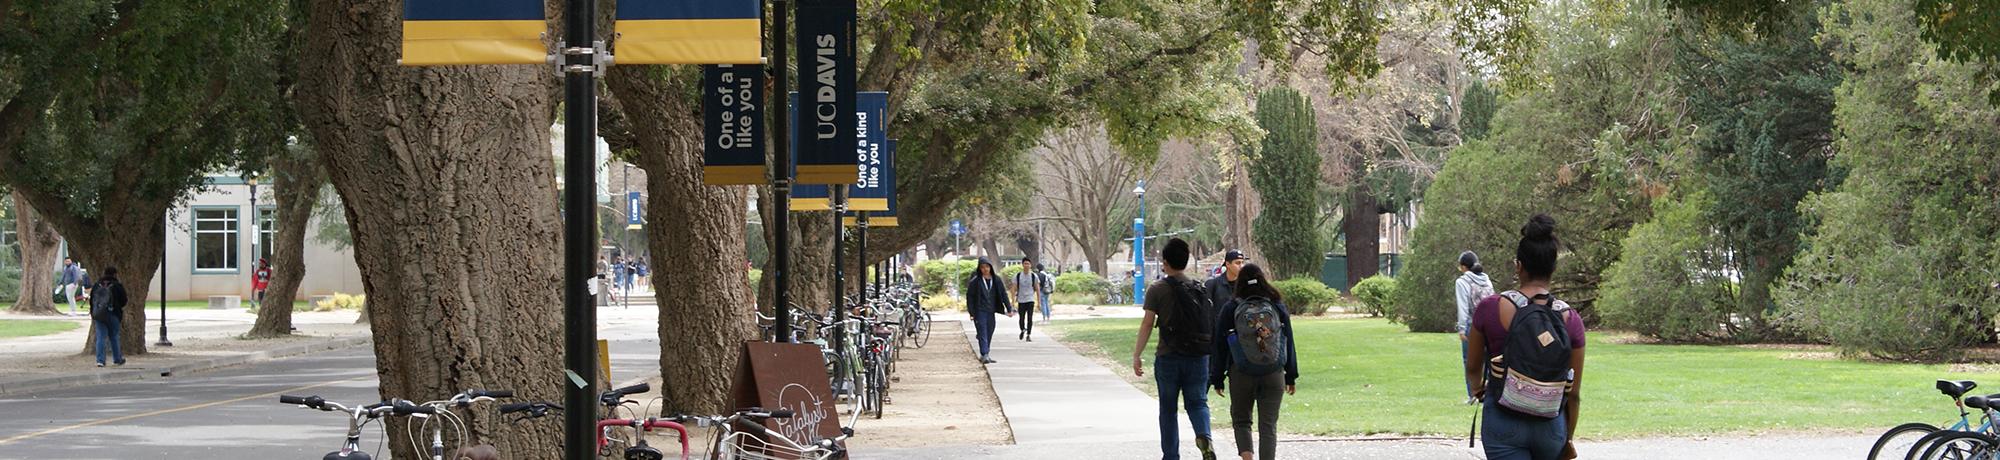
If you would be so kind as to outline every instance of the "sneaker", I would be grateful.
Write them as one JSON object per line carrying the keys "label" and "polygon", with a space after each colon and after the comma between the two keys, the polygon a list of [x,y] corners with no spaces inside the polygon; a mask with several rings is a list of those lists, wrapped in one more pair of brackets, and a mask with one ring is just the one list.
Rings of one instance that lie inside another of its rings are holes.
{"label": "sneaker", "polygon": [[118,361],[113,364],[114,367],[121,367],[127,364],[123,361]]}
{"label": "sneaker", "polygon": [[1217,457],[1212,448],[1212,443],[1211,438],[1205,437],[1198,437],[1195,442],[1196,446],[1201,453],[1203,460],[1216,460]]}
{"label": "sneaker", "polygon": [[1027,343],[1028,342],[1032,342],[1032,336],[1030,336],[1026,338]]}
{"label": "sneaker", "polygon": [[101,362],[97,362],[95,366],[100,368],[105,367],[105,363]]}

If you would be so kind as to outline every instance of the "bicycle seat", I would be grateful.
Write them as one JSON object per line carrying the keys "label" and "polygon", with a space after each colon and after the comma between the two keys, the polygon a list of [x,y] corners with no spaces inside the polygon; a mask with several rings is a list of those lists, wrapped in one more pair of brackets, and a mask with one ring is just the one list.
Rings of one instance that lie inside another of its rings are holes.
{"label": "bicycle seat", "polygon": [[1984,410],[1988,408],[1988,399],[1984,396],[1972,396],[1963,398],[1963,403],[1966,407],[1974,409]]}
{"label": "bicycle seat", "polygon": [[1976,381],[1959,381],[1937,380],[1936,385],[1937,389],[1947,396],[1957,399],[1963,396],[1964,394],[1977,387]]}

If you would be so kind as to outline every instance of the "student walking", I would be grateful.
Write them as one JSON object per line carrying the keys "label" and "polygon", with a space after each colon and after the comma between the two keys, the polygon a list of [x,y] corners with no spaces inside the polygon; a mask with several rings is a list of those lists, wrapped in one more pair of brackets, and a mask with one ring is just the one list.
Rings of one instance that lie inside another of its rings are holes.
{"label": "student walking", "polygon": [[[1220,396],[1227,385],[1233,432],[1239,455],[1243,460],[1250,460],[1254,451],[1263,460],[1274,460],[1277,443],[1276,425],[1285,394],[1294,394],[1299,373],[1289,311],[1282,303],[1281,296],[1258,265],[1243,265],[1238,272],[1234,297],[1221,307],[1214,333],[1215,351],[1211,359],[1209,383]],[[1253,407],[1258,436],[1254,445],[1250,435]]]}
{"label": "student walking", "polygon": [[975,327],[981,363],[992,364],[998,362],[990,358],[990,347],[995,327],[995,312],[1012,316],[1009,298],[1006,288],[990,262],[981,258],[974,273],[968,280],[964,290],[967,308]]}
{"label": "student walking", "polygon": [[1161,337],[1155,351],[1154,371],[1159,400],[1159,424],[1163,460],[1179,460],[1177,399],[1183,403],[1196,437],[1196,445],[1204,460],[1214,460],[1206,391],[1208,380],[1209,355],[1213,352],[1213,328],[1216,318],[1215,311],[1201,285],[1184,276],[1190,256],[1188,243],[1174,237],[1162,247],[1164,278],[1148,286],[1142,303],[1145,313],[1140,326],[1132,357],[1134,376],[1144,377],[1143,353],[1155,325],[1161,329]]}
{"label": "student walking", "polygon": [[1205,288],[1213,306],[1220,308],[1235,298],[1235,285],[1237,281],[1242,267],[1249,262],[1247,256],[1239,250],[1232,249],[1225,252],[1224,264],[1220,267],[1221,271],[1218,275],[1211,277],[1203,283]]}
{"label": "student walking", "polygon": [[265,294],[272,277],[272,270],[268,261],[266,258],[259,258],[257,267],[253,273],[253,296],[257,306],[262,308]]}
{"label": "student walking", "polygon": [[[1461,345],[1461,361],[1469,355],[1468,329],[1471,323],[1473,308],[1480,300],[1493,295],[1494,291],[1483,266],[1474,252],[1469,250],[1460,253],[1457,266],[1462,275],[1456,280],[1454,296],[1457,308],[1457,329]],[[1467,385],[1468,404],[1478,401],[1470,396],[1474,394],[1474,386]]]}
{"label": "student walking", "polygon": [[1019,320],[1019,340],[1032,342],[1032,334],[1038,294],[1041,290],[1041,278],[1033,269],[1033,263],[1031,259],[1024,257],[1020,262],[1020,270],[1011,279],[1012,292],[1016,293],[1015,297],[1016,311],[1020,311]]}
{"label": "student walking", "polygon": [[1578,423],[1581,380],[1584,375],[1585,330],[1581,318],[1563,302],[1552,297],[1549,287],[1556,265],[1559,242],[1555,236],[1556,220],[1544,214],[1535,215],[1522,229],[1515,262],[1517,288],[1480,301],[1473,312],[1469,332],[1470,356],[1464,363],[1465,379],[1485,405],[1481,412],[1486,421],[1480,434],[1487,458],[1494,460],[1547,460],[1576,458],[1570,438]]}
{"label": "student walking", "polygon": [[120,342],[121,323],[123,318],[123,308],[127,299],[124,285],[116,278],[117,270],[113,267],[107,267],[96,284],[92,286],[90,294],[90,311],[94,326],[96,366],[105,367],[107,347],[111,355],[114,365],[121,366],[126,362],[123,357]]}
{"label": "student walking", "polygon": [[1038,298],[1042,315],[1042,322],[1045,324],[1050,321],[1052,308],[1051,295],[1054,290],[1054,283],[1053,276],[1045,271],[1045,266],[1039,263],[1035,263],[1035,270],[1040,286],[1038,290],[1039,295]]}
{"label": "student walking", "polygon": [[70,308],[69,315],[74,316],[78,315],[76,298],[78,289],[78,283],[82,277],[80,268],[72,258],[65,257],[57,285],[59,290],[65,295]]}

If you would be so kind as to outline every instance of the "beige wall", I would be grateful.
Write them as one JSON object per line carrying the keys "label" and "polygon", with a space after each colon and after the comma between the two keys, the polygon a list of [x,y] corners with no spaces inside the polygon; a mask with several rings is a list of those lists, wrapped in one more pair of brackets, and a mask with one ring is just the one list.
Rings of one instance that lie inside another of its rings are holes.
{"label": "beige wall", "polygon": [[[247,298],[253,293],[251,279],[255,263],[252,244],[256,241],[251,231],[249,187],[226,179],[213,179],[222,182],[188,200],[187,206],[202,208],[234,206],[239,212],[239,236],[236,247],[238,269],[232,272],[196,272],[192,270],[192,226],[191,214],[186,206],[173,210],[169,218],[166,267],[165,271],[167,300],[201,300],[214,295],[235,295]],[[306,273],[299,294],[301,298],[338,293],[363,294],[362,282],[350,248],[337,250],[312,238],[318,224],[316,220],[309,225],[305,251]],[[270,187],[262,184],[259,188],[258,207],[268,207],[272,204]],[[148,296],[156,301],[161,294],[157,278]]]}

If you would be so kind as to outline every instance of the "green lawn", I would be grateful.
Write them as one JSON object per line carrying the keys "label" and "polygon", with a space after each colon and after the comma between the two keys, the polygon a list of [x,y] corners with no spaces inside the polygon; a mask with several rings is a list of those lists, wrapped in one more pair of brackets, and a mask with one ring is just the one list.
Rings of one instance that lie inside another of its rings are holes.
{"label": "green lawn", "polygon": [[[1584,437],[1597,439],[1651,436],[1829,430],[1872,432],[1906,421],[1940,422],[1955,415],[1946,399],[1935,390],[1933,381],[1940,378],[1978,380],[2000,390],[2000,366],[1970,366],[1974,372],[1953,372],[1954,365],[1893,364],[1839,359],[1817,349],[1608,343],[1608,334],[1590,334],[1579,430]],[[1459,343],[1454,335],[1407,333],[1403,327],[1378,319],[1301,319],[1295,324],[1301,371],[1298,395],[1287,398],[1280,426],[1287,432],[1340,436],[1386,433],[1466,436],[1473,408],[1460,404],[1463,398]],[[1120,363],[1129,358],[1137,319],[1097,319],[1054,323],[1066,342]],[[1209,392],[1215,426],[1226,428],[1228,401]],[[1149,375],[1139,386],[1154,394]]]}
{"label": "green lawn", "polygon": [[65,332],[80,327],[79,322],[64,320],[0,320],[0,338],[11,338],[35,336]]}

